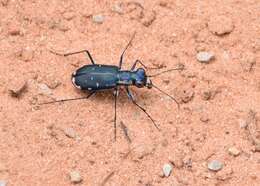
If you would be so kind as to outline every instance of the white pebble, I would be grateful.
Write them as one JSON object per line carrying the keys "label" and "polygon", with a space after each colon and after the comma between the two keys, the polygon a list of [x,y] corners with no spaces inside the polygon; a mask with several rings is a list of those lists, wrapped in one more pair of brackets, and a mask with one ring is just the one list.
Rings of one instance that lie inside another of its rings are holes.
{"label": "white pebble", "polygon": [[92,20],[93,18],[93,22],[100,24],[104,22],[105,17],[101,14],[97,14],[99,15],[93,15]]}
{"label": "white pebble", "polygon": [[163,169],[164,176],[169,177],[172,171],[172,165],[170,164],[164,164]]}
{"label": "white pebble", "polygon": [[80,183],[82,180],[81,176],[79,172],[75,170],[74,170],[70,172],[70,181],[75,184],[78,183]]}
{"label": "white pebble", "polygon": [[7,184],[7,182],[3,180],[0,180],[0,186],[6,186]]}
{"label": "white pebble", "polygon": [[218,171],[222,169],[223,167],[223,163],[217,160],[212,160],[212,161],[208,163],[208,169],[212,171]]}
{"label": "white pebble", "polygon": [[210,52],[204,52],[206,51],[197,53],[197,59],[199,62],[206,63],[210,62],[214,57],[214,54]]}

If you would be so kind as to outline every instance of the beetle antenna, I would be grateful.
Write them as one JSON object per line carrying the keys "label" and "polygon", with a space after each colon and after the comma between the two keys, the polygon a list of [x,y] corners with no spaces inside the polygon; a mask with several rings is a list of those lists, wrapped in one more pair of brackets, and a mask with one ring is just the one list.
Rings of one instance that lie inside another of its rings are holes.
{"label": "beetle antenna", "polygon": [[152,87],[153,87],[159,91],[160,92],[168,96],[169,97],[177,104],[178,108],[179,109],[180,109],[180,105],[178,101],[173,97],[167,93],[162,90],[158,87],[153,84],[152,83]]}
{"label": "beetle antenna", "polygon": [[157,73],[152,75],[147,75],[147,77],[154,77],[162,74],[176,70],[184,70],[184,66],[182,65],[181,67],[170,69],[160,72]]}
{"label": "beetle antenna", "polygon": [[136,34],[136,33],[135,31],[127,45],[126,46],[122,53],[123,56],[125,52],[128,48],[132,42]]}
{"label": "beetle antenna", "polygon": [[68,99],[64,99],[53,101],[41,103],[38,104],[41,105],[56,103],[61,102],[71,101],[78,100],[87,99],[92,96],[95,92],[91,92],[90,94],[84,97],[74,98]]}

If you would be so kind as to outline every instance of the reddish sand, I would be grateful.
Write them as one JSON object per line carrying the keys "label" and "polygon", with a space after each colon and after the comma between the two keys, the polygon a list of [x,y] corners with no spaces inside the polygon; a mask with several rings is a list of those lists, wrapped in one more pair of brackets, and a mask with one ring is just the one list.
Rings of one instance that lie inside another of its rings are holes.
{"label": "reddish sand", "polygon": [[[192,186],[213,185],[260,186],[260,54],[260,0],[226,0],[196,1],[184,0],[122,1],[123,3],[105,0],[48,1],[44,0],[31,1],[1,0],[0,5],[0,122],[0,181],[6,182],[8,186],[44,186],[73,185],[70,175],[71,171],[78,171],[81,177],[79,185],[90,186],[100,185],[127,186],[141,185],[150,186],[177,186],[188,185]],[[113,131],[114,101],[112,91],[99,93],[88,100],[74,101],[49,105],[38,105],[43,102],[67,98],[80,97],[86,95],[73,87],[70,74],[80,66],[91,63],[85,54],[63,57],[52,54],[50,50],[61,52],[69,52],[88,49],[97,63],[117,65],[122,51],[135,31],[136,35],[124,58],[124,69],[129,69],[135,60],[139,59],[149,67],[158,67],[160,70],[148,70],[149,74],[176,67],[181,64],[185,66],[184,71],[166,73],[152,79],[155,84],[181,102],[181,109],[177,108],[176,104],[166,96],[155,90],[132,88],[137,102],[145,108],[157,122],[161,131],[156,130],[149,118],[129,101],[124,91],[120,92],[118,102],[118,131],[117,142],[113,141],[114,135]],[[195,57],[199,51],[213,52],[215,58],[208,63],[199,63]],[[213,160],[217,160],[223,164],[222,170],[215,172],[208,169],[208,163]],[[169,177],[163,177],[162,168],[165,163],[172,163],[173,169]],[[124,124],[127,128],[131,144],[127,139],[119,123]],[[104,20],[99,23],[93,21],[93,16],[97,19],[103,18],[95,15],[103,15]]]}

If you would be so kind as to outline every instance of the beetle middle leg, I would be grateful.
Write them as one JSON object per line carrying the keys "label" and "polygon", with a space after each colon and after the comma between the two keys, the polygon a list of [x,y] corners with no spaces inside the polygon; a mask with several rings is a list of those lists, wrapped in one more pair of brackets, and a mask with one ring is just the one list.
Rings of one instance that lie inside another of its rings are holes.
{"label": "beetle middle leg", "polygon": [[89,51],[87,50],[82,50],[80,51],[67,53],[63,54],[55,52],[50,50],[50,52],[56,55],[64,56],[65,57],[71,55],[82,53],[86,53],[88,56],[92,64],[94,65],[95,63]]}
{"label": "beetle middle leg", "polygon": [[144,112],[147,116],[153,123],[156,128],[160,131],[159,127],[157,125],[154,120],[146,111],[143,107],[136,103],[136,102],[133,97],[133,96],[128,87],[129,86],[125,86],[127,94],[129,98],[132,102],[134,105],[135,105]]}
{"label": "beetle middle leg", "polygon": [[114,105],[114,140],[116,141],[117,128],[115,127],[117,127],[116,123],[117,115],[116,111],[117,113],[117,104],[118,90],[119,92],[118,87],[116,87],[114,91],[114,98],[115,96],[114,102],[115,100]]}

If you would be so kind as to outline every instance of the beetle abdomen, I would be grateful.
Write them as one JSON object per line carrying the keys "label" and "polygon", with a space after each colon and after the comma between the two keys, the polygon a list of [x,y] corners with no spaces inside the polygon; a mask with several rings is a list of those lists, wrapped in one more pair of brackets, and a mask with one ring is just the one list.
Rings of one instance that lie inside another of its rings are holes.
{"label": "beetle abdomen", "polygon": [[117,75],[119,70],[117,66],[105,65],[86,65],[80,68],[72,74],[72,82],[75,86],[75,87],[79,88],[83,90],[95,90],[110,89],[115,87],[118,80],[118,76]]}

